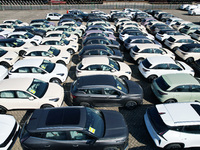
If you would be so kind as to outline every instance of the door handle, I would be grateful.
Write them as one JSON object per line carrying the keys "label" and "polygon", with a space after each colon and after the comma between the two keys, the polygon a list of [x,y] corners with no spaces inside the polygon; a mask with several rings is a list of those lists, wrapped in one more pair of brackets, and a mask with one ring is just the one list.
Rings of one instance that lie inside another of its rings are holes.
{"label": "door handle", "polygon": [[80,145],[74,144],[73,147],[78,147]]}

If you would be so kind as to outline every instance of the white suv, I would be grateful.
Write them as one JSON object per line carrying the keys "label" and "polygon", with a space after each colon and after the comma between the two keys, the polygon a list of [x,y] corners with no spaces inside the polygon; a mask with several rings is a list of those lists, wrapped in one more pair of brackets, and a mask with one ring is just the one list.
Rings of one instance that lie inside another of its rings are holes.
{"label": "white suv", "polygon": [[154,107],[152,107],[148,108],[144,116],[144,120],[148,131],[150,135],[157,147],[168,149],[180,149],[192,147],[200,147],[199,138],[200,140],[200,103],[196,102],[193,102],[189,103],[177,103],[163,104],[159,104]]}

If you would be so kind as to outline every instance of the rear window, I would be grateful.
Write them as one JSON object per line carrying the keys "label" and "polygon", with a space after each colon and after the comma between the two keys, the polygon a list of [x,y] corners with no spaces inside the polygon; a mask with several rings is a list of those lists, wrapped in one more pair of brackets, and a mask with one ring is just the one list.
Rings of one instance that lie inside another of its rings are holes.
{"label": "rear window", "polygon": [[174,42],[175,40],[175,39],[171,37],[167,39],[169,40],[167,41]]}
{"label": "rear window", "polygon": [[165,124],[160,116],[162,114],[159,114],[156,107],[152,107],[148,109],[147,108],[147,113],[151,123],[156,132],[160,135],[162,135],[168,131],[169,129],[167,125]]}
{"label": "rear window", "polygon": [[143,61],[142,62],[143,66],[146,68],[150,68],[150,67],[152,64],[146,59]]}
{"label": "rear window", "polygon": [[134,52],[138,52],[140,49],[136,46],[135,45],[132,49]]}
{"label": "rear window", "polygon": [[164,91],[168,91],[166,90],[170,88],[170,87],[165,81],[162,76],[156,79],[156,81],[157,85]]}

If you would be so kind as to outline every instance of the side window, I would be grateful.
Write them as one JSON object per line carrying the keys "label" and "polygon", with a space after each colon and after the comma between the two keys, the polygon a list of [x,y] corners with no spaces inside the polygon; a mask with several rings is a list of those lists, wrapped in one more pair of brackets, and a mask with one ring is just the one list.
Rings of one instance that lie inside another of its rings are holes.
{"label": "side window", "polygon": [[32,73],[43,73],[44,71],[39,68],[35,67],[32,67],[31,69]]}
{"label": "side window", "polygon": [[199,134],[200,132],[200,125],[195,125],[191,126],[185,126],[184,129],[185,132],[190,133]]}
{"label": "side window", "polygon": [[60,132],[46,132],[44,136],[44,138],[55,140],[69,140],[68,136],[67,138],[67,133],[63,131],[58,131]]}
{"label": "side window", "polygon": [[180,85],[182,86],[178,86],[172,91],[177,92],[190,92],[190,86],[188,85]]}
{"label": "side window", "polygon": [[109,53],[105,51],[101,50],[100,50],[99,54],[102,55],[109,55]]}
{"label": "side window", "polygon": [[23,68],[19,68],[14,72],[23,73],[30,73],[30,68],[26,67],[21,67]]}
{"label": "side window", "polygon": [[45,52],[41,52],[41,56],[50,56],[50,54],[49,53],[44,51]]}
{"label": "side window", "polygon": [[41,56],[39,52],[32,52],[28,54],[26,55],[28,56]]}
{"label": "side window", "polygon": [[191,92],[200,92],[200,86],[196,85],[192,85],[191,88]]}
{"label": "side window", "polygon": [[16,94],[18,98],[26,98],[33,97],[31,95],[23,91],[16,91]]}
{"label": "side window", "polygon": [[87,44],[99,44],[99,41],[97,40],[90,40],[92,41],[88,41]]}
{"label": "side window", "polygon": [[159,64],[155,66],[151,69],[168,69],[168,64]]}
{"label": "side window", "polygon": [[182,70],[180,67],[174,64],[169,64],[169,68],[172,70]]}
{"label": "side window", "polygon": [[70,131],[70,139],[73,140],[87,140],[89,137],[85,134],[79,131]]}
{"label": "side window", "polygon": [[0,93],[0,97],[3,98],[16,98],[15,93],[15,91],[3,91],[1,92]]}
{"label": "side window", "polygon": [[113,69],[109,66],[105,65],[101,65],[102,70],[101,68],[101,70],[106,71],[111,71]]}
{"label": "side window", "polygon": [[91,50],[93,51],[89,51],[84,54],[88,55],[98,55],[98,51],[96,50]]}
{"label": "side window", "polygon": [[110,88],[104,88],[104,93],[107,95],[119,95],[119,92],[114,89]]}
{"label": "side window", "polygon": [[98,71],[102,70],[101,66],[99,65],[91,65],[87,67],[86,70],[93,71]]}
{"label": "side window", "polygon": [[102,88],[96,88],[92,89],[89,89],[88,92],[90,94],[102,94]]}

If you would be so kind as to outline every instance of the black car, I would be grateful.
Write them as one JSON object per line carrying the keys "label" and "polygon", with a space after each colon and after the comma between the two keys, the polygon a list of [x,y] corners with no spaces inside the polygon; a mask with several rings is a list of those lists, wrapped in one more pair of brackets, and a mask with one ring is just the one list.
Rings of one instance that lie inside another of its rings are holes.
{"label": "black car", "polygon": [[108,47],[105,45],[86,45],[88,46],[84,46],[81,50],[78,55],[80,59],[81,58],[88,57],[88,56],[92,57],[90,56],[104,55],[108,56],[108,57],[118,61],[122,61],[124,60],[123,55],[120,51],[120,50],[116,48],[112,48],[112,49]]}
{"label": "black car", "polygon": [[150,33],[153,35],[154,35],[160,31],[160,30],[167,29],[171,29],[168,25],[162,24],[156,24],[152,26],[151,26],[149,30],[147,31]]}
{"label": "black car", "polygon": [[69,13],[67,14],[63,14],[63,16],[59,19],[61,20],[66,18],[73,19],[79,22],[83,22],[83,19],[82,18],[77,16],[77,15]]}
{"label": "black car", "polygon": [[158,20],[163,21],[161,22],[166,22],[169,18],[174,17],[172,14],[168,13],[162,13],[158,15]]}
{"label": "black car", "polygon": [[150,16],[150,15],[144,12],[138,12],[140,13],[136,13],[134,19],[135,21],[140,22],[146,18],[149,18]]}
{"label": "black car", "polygon": [[[120,18],[128,18],[127,15],[128,14],[122,13],[115,13],[111,15],[111,21],[115,22],[116,21]],[[129,19],[131,19],[130,17]]]}
{"label": "black car", "polygon": [[81,25],[82,23],[75,20],[71,18],[63,18],[65,19],[60,19],[58,23],[58,26],[61,26],[63,24],[61,23],[68,22],[75,22],[73,23]]}
{"label": "black car", "polygon": [[21,132],[20,137],[20,141],[23,149],[37,150],[41,149],[58,150],[112,150],[110,149],[119,150],[124,150],[128,145],[128,128],[123,116],[119,112],[110,110],[96,110],[91,108],[79,106],[74,107],[70,106],[68,107],[64,107],[45,109],[38,109],[34,111],[29,121],[25,123]]}
{"label": "black car", "polygon": [[69,10],[69,13],[74,14],[81,18],[82,18],[83,21],[86,21],[87,19],[88,14],[83,12],[84,11],[78,10],[74,10],[76,9],[72,10]]}
{"label": "black car", "polygon": [[75,80],[71,86],[71,100],[74,106],[75,105],[81,105],[91,107],[102,107],[107,106],[111,107],[115,106],[120,107],[124,107],[128,109],[132,109],[139,105],[143,103],[143,90],[140,85],[133,81],[127,80],[123,80],[117,77],[110,75],[93,75],[89,76],[85,76],[79,77],[76,81]]}
{"label": "black car", "polygon": [[45,19],[33,19],[35,20],[31,20],[30,24],[35,23],[43,23],[50,24],[50,22]]}
{"label": "black car", "polygon": [[105,37],[99,36],[96,36],[92,37],[87,37],[82,43],[83,46],[90,45],[99,44],[103,45],[102,44],[112,48],[115,48],[120,49],[120,45],[119,42],[118,42],[115,40],[109,40]]}
{"label": "black car", "polygon": [[46,35],[46,31],[41,29],[38,29],[32,26],[18,26],[18,28],[17,26],[13,32],[17,32],[22,31],[29,32],[35,35],[40,35],[38,36],[45,37]]}

